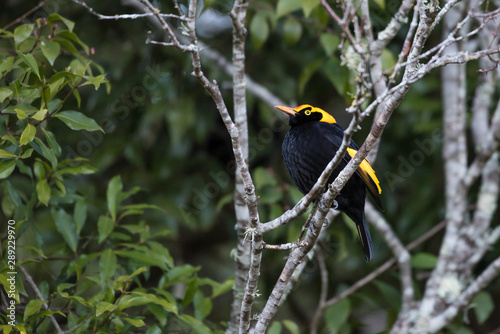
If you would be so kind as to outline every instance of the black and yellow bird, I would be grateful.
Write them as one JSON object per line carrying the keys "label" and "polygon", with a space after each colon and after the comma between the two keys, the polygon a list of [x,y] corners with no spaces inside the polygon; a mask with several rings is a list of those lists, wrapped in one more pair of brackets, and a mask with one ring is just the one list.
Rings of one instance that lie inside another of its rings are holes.
{"label": "black and yellow bird", "polygon": [[[303,194],[307,194],[315,184],[325,168],[334,156],[342,143],[344,131],[337,123],[333,116],[319,108],[308,105],[302,105],[295,108],[283,106],[276,106],[276,108],[288,114],[291,128],[284,138],[282,152],[284,163],[294,183]],[[374,171],[366,158],[360,165],[357,170],[344,187],[336,198],[336,209],[343,212],[356,223],[357,228],[362,244],[366,260],[370,261],[373,256],[372,241],[365,217],[364,208],[367,188],[378,207],[383,211],[383,206],[379,197],[381,190],[379,183]],[[328,182],[331,183],[359,149],[355,142],[351,140],[346,154],[332,173]]]}

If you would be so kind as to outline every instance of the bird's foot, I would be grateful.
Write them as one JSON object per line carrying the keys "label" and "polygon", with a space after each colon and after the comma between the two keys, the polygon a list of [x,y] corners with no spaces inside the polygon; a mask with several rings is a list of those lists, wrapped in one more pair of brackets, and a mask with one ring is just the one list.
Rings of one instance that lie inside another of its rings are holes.
{"label": "bird's foot", "polygon": [[332,209],[337,210],[338,210],[338,204],[337,200],[334,200],[333,202]]}
{"label": "bird's foot", "polygon": [[316,232],[315,232],[313,224],[309,224],[309,225],[308,227],[310,232],[315,236],[317,236]]}

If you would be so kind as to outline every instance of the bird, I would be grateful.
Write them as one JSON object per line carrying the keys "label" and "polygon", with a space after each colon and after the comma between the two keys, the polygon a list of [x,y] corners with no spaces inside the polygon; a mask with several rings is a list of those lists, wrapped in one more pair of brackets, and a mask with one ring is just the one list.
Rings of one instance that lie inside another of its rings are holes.
{"label": "bird", "polygon": [[[344,131],[332,115],[320,108],[305,104],[294,108],[279,105],[274,107],[289,115],[290,129],[285,136],[282,146],[282,153],[284,164],[296,186],[304,195],[308,193],[317,181],[328,163],[332,160],[342,143]],[[366,261],[370,261],[373,257],[373,247],[370,233],[365,216],[364,209],[367,189],[378,207],[382,212],[384,208],[380,198],[381,190],[380,183],[368,160],[364,159],[336,198],[333,208],[345,213],[356,225],[363,249]],[[346,153],[338,166],[334,169],[329,178],[328,183],[332,183],[337,176],[359,149],[355,142],[351,140]]]}

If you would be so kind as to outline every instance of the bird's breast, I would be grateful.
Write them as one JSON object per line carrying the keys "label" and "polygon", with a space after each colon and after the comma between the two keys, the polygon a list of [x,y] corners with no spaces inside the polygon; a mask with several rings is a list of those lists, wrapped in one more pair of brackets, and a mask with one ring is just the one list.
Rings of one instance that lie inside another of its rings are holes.
{"label": "bird's breast", "polygon": [[336,152],[338,148],[330,144],[332,143],[324,138],[324,134],[313,129],[302,127],[292,127],[290,131],[287,133],[283,142],[282,151],[284,163],[292,179],[302,193],[308,193]]}

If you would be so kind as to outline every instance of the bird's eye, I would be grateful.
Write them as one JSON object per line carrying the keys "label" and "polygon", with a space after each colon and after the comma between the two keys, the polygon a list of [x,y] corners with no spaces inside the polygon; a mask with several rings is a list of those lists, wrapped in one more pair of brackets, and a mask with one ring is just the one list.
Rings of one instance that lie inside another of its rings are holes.
{"label": "bird's eye", "polygon": [[307,110],[304,112],[306,116],[309,116],[311,113],[311,111],[309,110]]}

